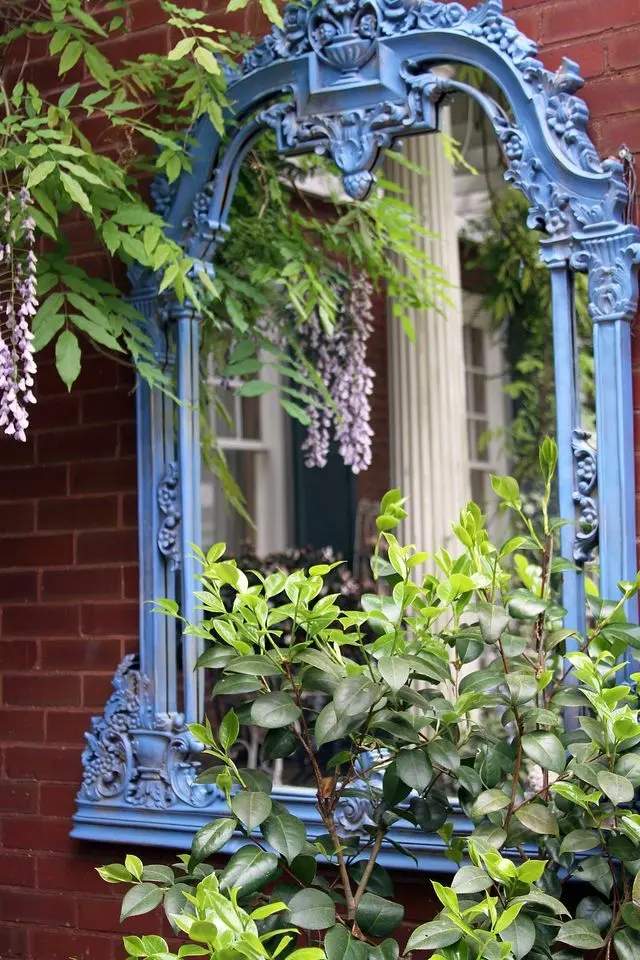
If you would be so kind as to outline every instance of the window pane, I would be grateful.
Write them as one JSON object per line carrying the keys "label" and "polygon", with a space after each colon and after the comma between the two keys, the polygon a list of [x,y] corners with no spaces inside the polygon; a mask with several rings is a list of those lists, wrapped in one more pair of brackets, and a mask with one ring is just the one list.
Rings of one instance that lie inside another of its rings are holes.
{"label": "window pane", "polygon": [[262,439],[260,427],[260,401],[258,397],[241,398],[242,434],[243,439],[247,439],[258,440]]}
{"label": "window pane", "polygon": [[[253,547],[255,538],[252,526],[227,502],[220,481],[210,475],[205,476],[202,488],[202,520],[204,548],[208,548],[213,542],[225,541],[229,553],[236,554],[248,546]],[[246,499],[247,511],[250,517],[256,517],[256,500],[257,458],[262,455],[253,451],[227,450],[226,457],[229,470],[233,478],[243,492]]]}

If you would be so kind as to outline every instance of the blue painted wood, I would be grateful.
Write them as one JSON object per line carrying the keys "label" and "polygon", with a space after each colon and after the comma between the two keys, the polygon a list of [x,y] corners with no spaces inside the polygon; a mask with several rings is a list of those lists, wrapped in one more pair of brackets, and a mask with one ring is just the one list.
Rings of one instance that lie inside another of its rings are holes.
{"label": "blue painted wood", "polygon": [[[576,534],[574,493],[576,488],[574,472],[574,456],[572,446],[574,430],[580,426],[579,382],[574,301],[573,278],[566,259],[553,259],[549,264],[551,283],[555,383],[562,386],[556,389],[556,439],[558,446],[558,494],[559,516],[570,523],[560,529],[561,556],[573,563],[573,548]],[[566,628],[577,630],[582,636],[586,628],[584,573],[578,569],[563,571],[562,603],[567,610],[565,621]],[[580,641],[572,636],[566,646],[570,650],[580,647]]]}
{"label": "blue painted wood", "polygon": [[[156,186],[171,237],[185,242],[196,271],[210,267],[217,245],[224,237],[240,165],[257,136],[272,128],[281,152],[291,156],[315,151],[330,155],[342,173],[345,188],[355,199],[365,196],[375,183],[374,172],[385,148],[398,137],[437,129],[439,102],[452,92],[473,96],[488,114],[505,157],[508,179],[530,200],[530,225],[543,230],[562,265],[552,269],[561,457],[561,496],[564,510],[569,510],[569,430],[575,423],[571,290],[565,263],[589,273],[590,311],[594,320],[602,540],[601,553],[603,591],[615,591],[616,581],[633,575],[635,525],[629,327],[637,302],[637,266],[640,259],[640,230],[623,223],[628,199],[620,164],[600,161],[586,131],[587,109],[575,95],[582,82],[575,64],[567,60],[555,76],[543,68],[534,45],[502,13],[501,0],[486,0],[471,11],[457,3],[399,0],[376,12],[357,72],[346,76],[332,56],[331,43],[311,28],[318,6],[289,8],[284,32],[276,30],[247,55],[240,70],[227,74],[234,134],[224,146],[206,118],[197,123],[191,175],[182,177],[176,189]],[[140,728],[136,738],[126,737],[110,779],[85,779],[79,798],[74,836],[160,844],[179,837],[184,846],[197,827],[225,809],[220,796],[194,784],[199,747],[175,712],[175,642],[163,619],[144,612],[141,618],[141,656],[148,676],[131,677],[128,663],[116,675],[118,689],[109,713],[95,722],[95,737],[107,737],[124,696],[128,721]],[[177,440],[168,405],[142,386],[139,401],[139,454],[142,596],[173,590],[170,542],[161,554],[154,539],[163,532],[155,494],[176,449],[179,469],[181,526],[179,535],[183,614],[192,621],[197,619],[192,593],[196,571],[190,544],[199,542],[198,320],[190,304],[172,309],[178,340],[178,387]],[[514,119],[493,99],[455,80],[434,74],[430,68],[446,61],[480,68],[502,89]],[[195,638],[183,637],[186,718],[200,719],[203,692],[190,675],[200,646]],[[402,841],[416,852],[422,870],[444,864],[436,855],[441,841],[412,830]],[[320,829],[313,799],[284,790],[280,796],[314,830]],[[157,738],[167,749],[156,769],[144,768],[143,745]],[[143,272],[134,280],[134,299],[142,305],[154,280]],[[579,580],[568,578],[566,595],[576,619],[580,605]],[[399,867],[394,850],[384,849],[382,862]],[[127,700],[129,683],[145,697]],[[97,757],[89,749],[84,759],[88,770]],[[458,817],[455,829],[470,828]]]}
{"label": "blue painted wood", "polygon": [[[190,624],[196,624],[201,618],[194,595],[197,585],[198,565],[192,548],[201,542],[200,477],[199,382],[199,345],[198,318],[190,304],[175,309],[178,332],[178,445],[181,479],[180,489],[182,512],[181,534],[182,580],[181,613]],[[182,663],[184,690],[184,712],[187,722],[199,722],[203,714],[202,684],[201,677],[195,673],[195,663],[202,649],[202,642],[199,638],[182,633]]]}

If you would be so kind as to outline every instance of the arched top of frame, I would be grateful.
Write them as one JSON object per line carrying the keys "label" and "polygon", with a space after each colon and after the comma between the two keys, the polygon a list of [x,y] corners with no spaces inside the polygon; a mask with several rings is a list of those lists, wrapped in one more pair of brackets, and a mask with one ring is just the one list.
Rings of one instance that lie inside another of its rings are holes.
{"label": "arched top of frame", "polygon": [[[587,131],[588,108],[576,94],[583,82],[577,65],[566,58],[557,73],[549,72],[538,58],[536,45],[502,11],[502,0],[485,0],[471,10],[456,2],[428,0],[305,0],[285,7],[283,28],[276,27],[246,55],[240,66],[227,73],[233,125],[237,132],[224,145],[206,117],[199,122],[191,173],[172,188],[159,182],[154,186],[160,212],[168,219],[170,232],[200,264],[210,264],[217,244],[224,236],[240,164],[256,138],[268,127],[275,131],[279,150],[286,156],[314,152],[329,155],[341,172],[346,192],[356,199],[365,197],[375,181],[374,171],[385,149],[400,137],[438,130],[440,105],[449,94],[462,92],[476,99],[489,116],[506,160],[506,178],[525,194],[530,204],[530,225],[544,232],[543,255],[552,262],[572,260],[577,269],[587,269],[594,259],[615,263],[621,254],[630,262],[621,264],[624,290],[618,290],[616,307],[593,307],[604,316],[611,310],[631,317],[636,297],[628,282],[630,265],[640,258],[637,229],[626,224],[628,197],[621,164],[615,159],[600,160]],[[479,68],[497,84],[510,107],[508,112],[495,100],[469,85],[446,76],[436,68],[446,62]],[[593,247],[612,241],[611,251]]]}

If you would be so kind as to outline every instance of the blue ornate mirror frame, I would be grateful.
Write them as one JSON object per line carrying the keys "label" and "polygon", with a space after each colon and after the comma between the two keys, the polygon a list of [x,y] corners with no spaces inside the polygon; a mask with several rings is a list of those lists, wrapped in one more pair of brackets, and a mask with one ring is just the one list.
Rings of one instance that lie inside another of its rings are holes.
{"label": "blue ornate mirror frame", "polygon": [[[535,47],[502,12],[500,0],[486,0],[474,9],[428,0],[322,0],[316,5],[288,6],[283,30],[273,29],[228,77],[235,133],[224,144],[205,117],[197,126],[192,171],[172,188],[156,182],[154,195],[172,236],[183,243],[197,270],[212,270],[217,246],[223,240],[240,165],[258,136],[271,127],[282,154],[327,153],[340,169],[347,194],[363,199],[375,181],[374,171],[384,150],[400,137],[438,131],[440,106],[447,95],[462,92],[479,102],[492,123],[507,164],[506,176],[530,201],[529,226],[541,231],[540,251],[551,275],[558,420],[560,511],[565,519],[598,518],[589,536],[573,524],[562,528],[563,556],[574,558],[579,569],[564,573],[564,600],[570,626],[581,627],[584,613],[583,565],[599,536],[602,596],[618,596],[617,582],[635,578],[635,498],[630,346],[630,325],[636,314],[640,231],[626,220],[628,198],[621,165],[613,160],[600,161],[586,130],[589,111],[575,92],[583,85],[577,66],[567,59],[555,75],[544,69]],[[204,703],[200,680],[192,670],[202,641],[188,635],[178,644],[175,624],[142,604],[140,658],[129,658],[119,667],[103,717],[95,718],[83,757],[84,779],[78,798],[74,837],[185,848],[195,830],[225,807],[216,787],[196,785],[198,744],[191,739],[185,723],[201,719]],[[133,301],[147,319],[160,362],[174,369],[181,406],[141,382],[137,393],[141,598],[176,597],[189,621],[197,618],[191,591],[196,571],[189,544],[200,542],[200,453],[198,403],[198,317],[192,305],[162,302],[156,276],[132,270]],[[574,271],[588,272],[596,378],[597,456],[587,443],[579,421],[573,289]],[[433,72],[442,63],[465,64],[483,70],[501,89],[511,113],[473,87]],[[426,837],[408,826],[391,831],[391,839],[410,848],[420,868],[442,868],[438,837]],[[299,817],[321,829],[312,792],[283,787],[282,798]],[[367,814],[365,800],[345,800],[344,827],[357,826]],[[381,860],[389,866],[412,865],[389,845]],[[185,689],[178,702],[177,675],[181,669]],[[598,504],[593,500],[597,474]]]}

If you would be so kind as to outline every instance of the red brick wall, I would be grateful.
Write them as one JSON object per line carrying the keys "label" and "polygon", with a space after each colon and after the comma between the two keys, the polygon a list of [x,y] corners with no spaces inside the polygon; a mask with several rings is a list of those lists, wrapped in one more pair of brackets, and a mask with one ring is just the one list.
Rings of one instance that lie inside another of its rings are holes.
{"label": "red brick wall", "polygon": [[[120,955],[116,892],[99,879],[93,867],[122,857],[124,850],[70,841],[68,835],[74,795],[79,782],[82,736],[92,713],[100,711],[108,695],[111,673],[125,651],[134,648],[137,637],[137,559],[135,485],[134,408],[131,371],[94,354],[86,359],[82,376],[69,396],[57,379],[50,361],[41,362],[38,378],[38,403],[28,444],[0,441],[0,668],[2,672],[0,714],[0,958],[64,960],[69,957],[113,960]],[[506,6],[529,35],[540,39],[546,64],[555,67],[563,54],[579,61],[588,80],[585,96],[593,111],[592,130],[601,153],[615,152],[622,141],[640,153],[640,6],[633,0],[508,0]],[[136,34],[120,46],[111,40],[104,48],[128,57],[141,48],[167,50],[170,39],[159,23],[155,0],[131,0],[128,13]],[[419,877],[401,885],[398,893],[407,904],[409,921],[424,920],[431,911],[428,877]],[[375,340],[372,361],[378,372],[378,393],[374,401],[374,424],[385,443],[384,346],[382,338]],[[388,458],[380,445],[372,470],[362,477],[362,495],[376,497],[386,488]],[[54,70],[31,49],[29,80],[58,83]],[[130,932],[150,931],[149,921],[144,918],[126,925]],[[146,851],[145,858],[166,859],[167,853]],[[109,146],[103,128],[91,131]],[[635,345],[640,383],[640,349]]]}

